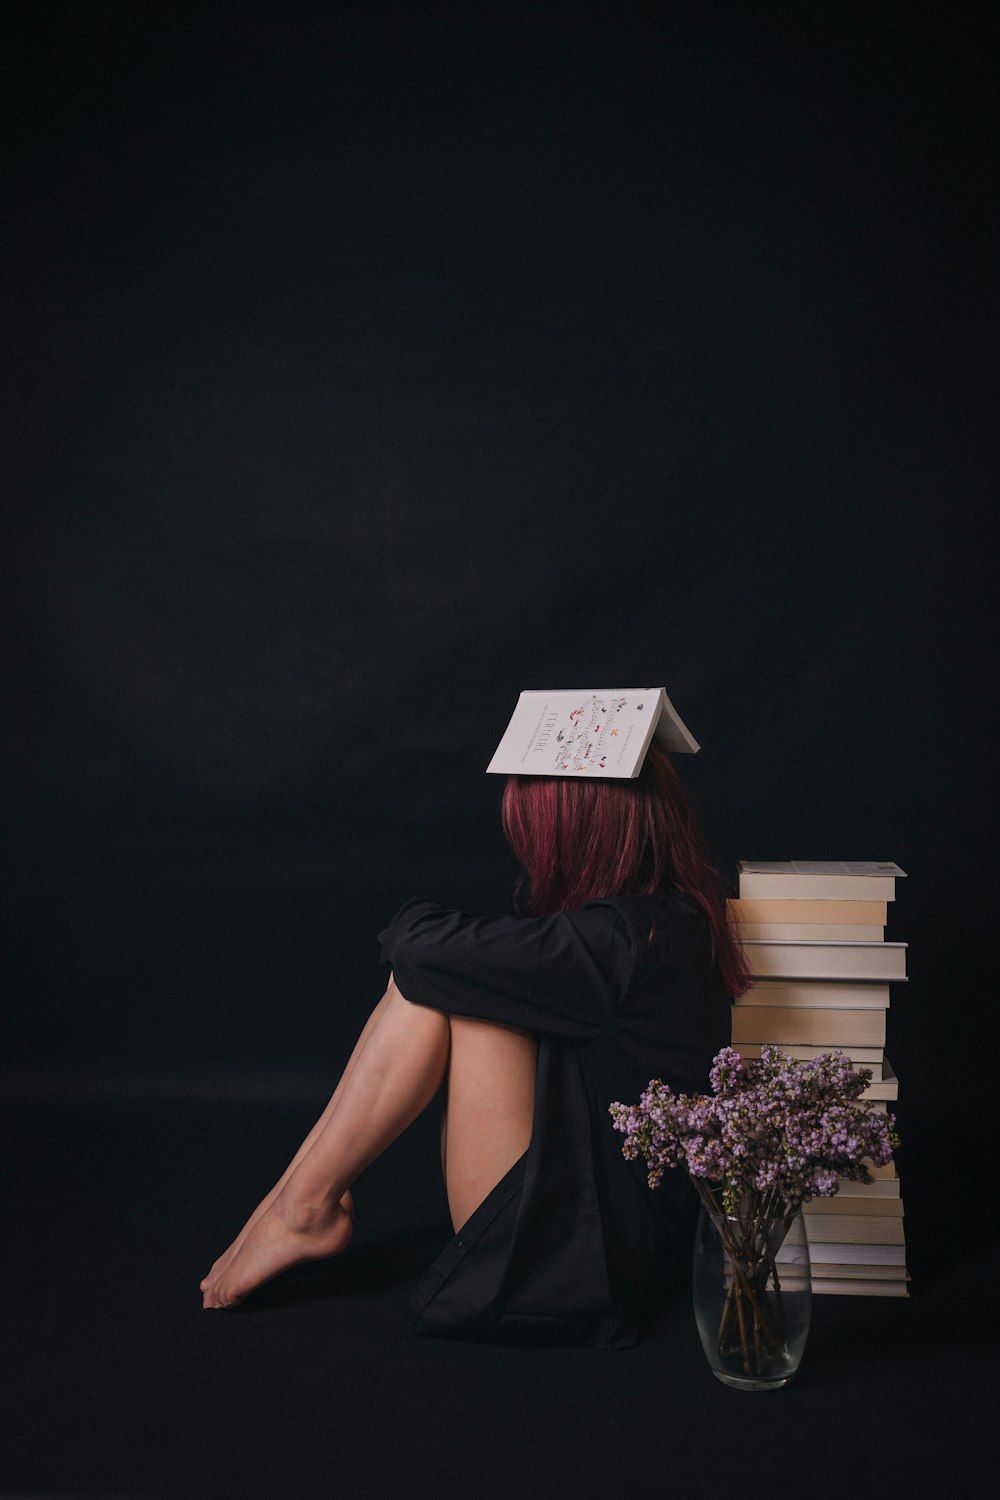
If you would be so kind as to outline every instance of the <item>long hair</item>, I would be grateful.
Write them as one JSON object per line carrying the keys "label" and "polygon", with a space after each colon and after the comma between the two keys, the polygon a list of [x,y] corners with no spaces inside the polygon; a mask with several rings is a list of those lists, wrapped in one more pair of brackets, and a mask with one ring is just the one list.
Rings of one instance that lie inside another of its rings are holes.
{"label": "long hair", "polygon": [[724,885],[708,855],[686,791],[664,748],[655,739],[650,745],[639,777],[633,780],[510,776],[502,798],[503,832],[526,874],[530,911],[536,915],[579,909],[586,901],[631,894],[651,894],[664,882],[672,882],[696,900],[706,914],[711,934],[712,956],[728,993],[738,997],[750,987],[752,974],[738,935],[729,923]]}

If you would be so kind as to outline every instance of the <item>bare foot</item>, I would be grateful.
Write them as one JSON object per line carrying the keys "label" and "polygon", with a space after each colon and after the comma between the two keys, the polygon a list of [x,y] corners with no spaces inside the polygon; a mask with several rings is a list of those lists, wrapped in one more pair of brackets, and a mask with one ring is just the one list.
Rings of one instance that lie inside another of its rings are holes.
{"label": "bare foot", "polygon": [[280,1194],[259,1219],[251,1225],[241,1246],[228,1266],[204,1293],[203,1305],[206,1309],[235,1306],[251,1292],[293,1265],[306,1260],[325,1258],[338,1254],[347,1248],[353,1233],[353,1218],[339,1202],[334,1207],[303,1211],[287,1203]]}
{"label": "bare foot", "polygon": [[[200,1290],[206,1292],[235,1258],[253,1225],[265,1214],[277,1197],[284,1183],[283,1178],[261,1202],[232,1243],[213,1264],[209,1272],[200,1283]],[[352,1192],[347,1189],[340,1200],[341,1206],[354,1218],[354,1202]]]}

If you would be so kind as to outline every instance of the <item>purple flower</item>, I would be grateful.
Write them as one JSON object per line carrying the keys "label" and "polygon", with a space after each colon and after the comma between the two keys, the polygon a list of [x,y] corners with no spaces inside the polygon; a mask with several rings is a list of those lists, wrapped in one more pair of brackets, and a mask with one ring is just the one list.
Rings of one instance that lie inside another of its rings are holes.
{"label": "purple flower", "polygon": [[721,1049],[710,1071],[712,1095],[676,1095],[662,1080],[651,1080],[636,1106],[613,1102],[609,1107],[615,1129],[625,1136],[621,1149],[626,1159],[645,1159],[650,1187],[658,1186],[666,1169],[681,1166],[694,1178],[724,1185],[733,1202],[741,1194],[767,1194],[787,1212],[816,1196],[832,1196],[838,1191],[840,1177],[869,1183],[872,1179],[867,1163],[885,1165],[898,1142],[894,1117],[877,1113],[860,1099],[871,1079],[871,1070],[855,1070],[843,1052],[836,1050],[806,1062],[796,1062],[776,1046],[763,1046],[759,1060],[745,1060],[735,1047]]}

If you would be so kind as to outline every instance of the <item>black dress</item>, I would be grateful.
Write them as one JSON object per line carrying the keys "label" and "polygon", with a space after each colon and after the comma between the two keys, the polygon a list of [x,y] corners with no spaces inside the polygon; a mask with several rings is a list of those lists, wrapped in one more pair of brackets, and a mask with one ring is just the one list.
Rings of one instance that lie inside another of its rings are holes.
{"label": "black dress", "polygon": [[406,904],[380,936],[382,958],[391,965],[398,988],[407,999],[445,1012],[524,1028],[538,1037],[534,1117],[529,1147],[445,1248],[413,1294],[412,1319],[418,1332],[464,1338],[619,1347],[635,1343],[650,1285],[669,1250],[686,1188],[680,1171],[668,1172],[660,1189],[647,1188],[644,1162],[626,1163],[607,1108],[612,1101],[635,1102],[651,1078],[662,1078],[680,1093],[705,1091],[712,1057],[731,1037],[730,1000],[712,961],[709,925],[699,905],[685,893],[664,886],[657,894],[591,902],[579,910],[538,918],[503,916],[475,918],[419,900]]}

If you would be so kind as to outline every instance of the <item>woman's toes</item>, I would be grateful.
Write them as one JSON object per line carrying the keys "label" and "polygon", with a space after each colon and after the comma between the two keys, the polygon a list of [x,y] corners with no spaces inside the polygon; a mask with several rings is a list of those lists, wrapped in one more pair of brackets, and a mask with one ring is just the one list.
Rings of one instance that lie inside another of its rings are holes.
{"label": "woman's toes", "polygon": [[300,1261],[324,1258],[341,1253],[346,1248],[353,1234],[353,1222],[349,1213],[338,1204],[335,1210],[301,1210],[290,1217],[286,1206],[279,1201],[253,1226],[234,1259],[204,1293],[204,1307],[232,1307],[265,1282]]}

